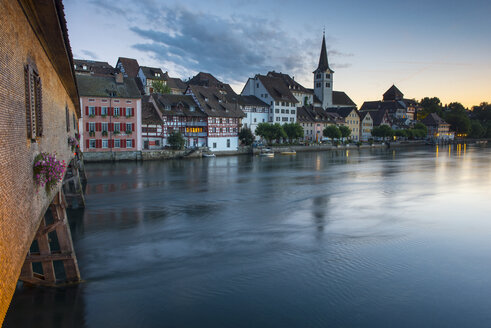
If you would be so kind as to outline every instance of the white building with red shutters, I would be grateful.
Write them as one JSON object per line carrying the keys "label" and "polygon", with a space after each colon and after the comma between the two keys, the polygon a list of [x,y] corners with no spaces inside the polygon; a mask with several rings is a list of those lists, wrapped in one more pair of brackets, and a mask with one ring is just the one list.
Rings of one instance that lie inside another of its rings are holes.
{"label": "white building with red shutters", "polygon": [[216,87],[189,85],[185,93],[191,96],[201,111],[207,115],[207,131],[206,144],[211,151],[230,151],[238,149],[238,133],[241,126],[243,117],[245,117],[244,113],[240,108],[239,101],[236,95],[228,94],[226,90]]}
{"label": "white building with red shutters", "polygon": [[78,123],[81,137],[80,144],[81,150],[86,153],[99,152],[119,152],[138,151],[142,149],[141,128],[141,96],[134,79],[123,77],[121,73],[114,76],[110,75],[103,76],[85,75],[76,74],[82,115]]}

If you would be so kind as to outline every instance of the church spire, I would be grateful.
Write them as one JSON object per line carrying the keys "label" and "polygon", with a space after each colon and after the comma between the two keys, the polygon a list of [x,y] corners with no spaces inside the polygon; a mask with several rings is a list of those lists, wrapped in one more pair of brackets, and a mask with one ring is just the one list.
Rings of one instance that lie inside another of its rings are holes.
{"label": "church spire", "polygon": [[323,72],[327,70],[331,70],[332,71],[329,66],[328,61],[326,46],[325,37],[325,32],[324,30],[323,37],[322,46],[320,55],[318,67],[316,70],[317,71],[321,71]]}

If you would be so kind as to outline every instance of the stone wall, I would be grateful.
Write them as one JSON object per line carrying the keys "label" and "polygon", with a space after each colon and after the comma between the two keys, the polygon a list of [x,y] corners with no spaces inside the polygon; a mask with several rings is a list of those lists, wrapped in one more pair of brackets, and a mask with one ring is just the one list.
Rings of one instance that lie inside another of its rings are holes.
{"label": "stone wall", "polygon": [[[54,195],[54,191],[48,196],[43,188],[37,192],[33,180],[33,160],[39,152],[57,153],[58,158],[69,162],[72,154],[67,142],[68,135],[74,135],[73,114],[76,114],[75,108],[61,81],[17,1],[0,1],[0,75],[0,326],[3,321],[16,285],[23,262],[41,218]],[[35,64],[42,82],[43,121],[44,135],[32,143],[27,137],[24,66],[29,58]],[[69,107],[70,132],[67,132],[65,106]]]}

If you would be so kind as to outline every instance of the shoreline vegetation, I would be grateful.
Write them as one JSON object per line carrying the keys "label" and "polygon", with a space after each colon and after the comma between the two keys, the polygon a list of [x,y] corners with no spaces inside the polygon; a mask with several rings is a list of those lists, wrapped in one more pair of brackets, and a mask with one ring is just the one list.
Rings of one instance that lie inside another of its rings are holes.
{"label": "shoreline vegetation", "polygon": [[[274,144],[270,146],[258,147],[244,146],[240,146],[238,150],[217,152],[212,153],[218,157],[225,156],[251,155],[256,156],[265,149],[274,153],[279,153],[287,151],[304,152],[327,151],[370,149],[376,149],[406,147],[415,146],[419,147],[439,145],[457,144],[462,143],[470,144],[483,142],[487,142],[490,139],[466,139],[464,140],[454,140],[453,142],[437,143],[429,143],[425,140],[415,140],[382,142],[355,144],[357,143],[335,145],[329,144],[312,144],[308,145],[282,144]],[[199,158],[203,157],[203,153],[211,153],[207,148],[194,148],[196,149],[174,150],[170,149],[123,152],[85,153],[83,156],[85,162],[104,162],[168,160],[174,159],[183,160],[190,158]]]}

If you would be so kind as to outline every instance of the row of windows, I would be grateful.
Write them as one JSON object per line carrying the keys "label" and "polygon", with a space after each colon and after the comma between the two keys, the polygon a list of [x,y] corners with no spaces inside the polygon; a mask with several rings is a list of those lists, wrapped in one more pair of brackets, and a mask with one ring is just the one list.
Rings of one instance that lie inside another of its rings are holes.
{"label": "row of windows", "polygon": [[110,107],[104,106],[100,107],[92,106],[86,106],[86,115],[89,116],[97,116],[95,115],[104,116],[108,116],[106,115],[115,116],[128,116],[126,117],[134,116],[134,108],[130,107],[123,108],[117,107]]}
{"label": "row of windows", "polygon": [[238,119],[236,118],[228,118],[230,119],[222,118],[211,118],[209,119],[211,123],[216,123],[223,124],[225,123],[234,124],[238,123]]}
{"label": "row of windows", "polygon": [[275,105],[278,106],[280,106],[281,103],[281,106],[291,107],[295,107],[295,103],[285,102],[275,101]]}
{"label": "row of windows", "polygon": [[282,121],[283,122],[288,122],[289,119],[290,122],[294,122],[295,120],[294,118],[290,118],[290,120],[288,117],[284,117],[280,118],[281,117],[276,117],[276,121],[278,122]]}
{"label": "row of windows", "polygon": [[[284,114],[295,114],[296,112],[296,110],[292,109],[291,111],[288,109],[281,109],[281,113]],[[275,113],[280,113],[280,109],[276,108],[275,111]]]}
{"label": "row of windows", "polygon": [[[227,148],[230,148],[230,139],[227,139]],[[212,148],[217,148],[217,143],[216,142],[212,144]]]}
{"label": "row of windows", "polygon": [[[321,82],[317,82],[316,85],[317,88],[319,88],[323,85],[322,84]],[[330,88],[331,84],[328,82],[326,82],[325,85],[327,88]]]}
{"label": "row of windows", "polygon": [[[318,79],[322,78],[322,74],[321,73],[317,73],[319,74],[316,74],[316,79]],[[328,73],[324,75],[326,76],[325,77],[328,79],[332,76]]]}
{"label": "row of windows", "polygon": [[236,128],[218,128],[214,127],[210,130],[214,133],[224,133],[237,132],[238,129]]}
{"label": "row of windows", "polygon": [[90,132],[94,132],[98,131],[107,132],[109,131],[114,132],[121,132],[124,127],[124,131],[126,131],[131,132],[135,130],[134,127],[134,123],[108,123],[104,122],[98,123],[93,122],[90,122],[86,123],[86,131]]}
{"label": "row of windows", "polygon": [[[94,98],[89,98],[88,101],[90,102],[94,102],[97,100]],[[119,99],[113,99],[112,102],[117,103],[121,102],[120,101]],[[132,103],[132,100],[126,100],[127,105]],[[103,99],[100,101],[104,103],[109,101],[107,100],[109,99]]]}
{"label": "row of windows", "polygon": [[92,149],[95,148],[133,148],[134,146],[134,140],[132,139],[116,139],[112,140],[102,139],[103,140],[97,139],[92,139],[88,140],[88,148]]}

